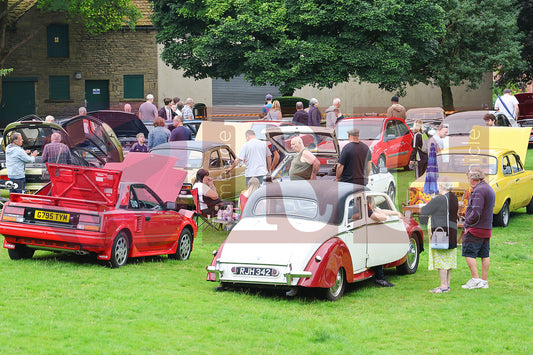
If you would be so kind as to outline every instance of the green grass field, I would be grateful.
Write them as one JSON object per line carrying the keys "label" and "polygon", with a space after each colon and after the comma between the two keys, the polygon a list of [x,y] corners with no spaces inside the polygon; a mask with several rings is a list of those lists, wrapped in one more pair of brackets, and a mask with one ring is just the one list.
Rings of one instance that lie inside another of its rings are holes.
{"label": "green grass field", "polygon": [[[116,354],[177,353],[307,353],[311,354],[334,353],[423,353],[533,354],[532,286],[533,256],[533,218],[522,210],[512,214],[509,228],[494,228],[488,289],[464,290],[460,286],[471,277],[463,257],[458,256],[458,268],[452,272],[452,291],[446,294],[430,294],[428,290],[439,285],[437,271],[427,271],[427,253],[422,253],[418,273],[408,276],[398,276],[393,269],[387,271],[388,279],[397,285],[392,288],[378,288],[369,280],[349,286],[343,298],[338,302],[323,301],[310,294],[289,298],[278,292],[246,290],[214,292],[215,283],[205,281],[205,268],[211,261],[211,253],[223,241],[225,234],[208,232],[198,235],[190,261],[176,261],[161,257],[130,260],[126,266],[119,269],[102,268],[94,259],[67,254],[38,251],[31,260],[11,261],[5,249],[0,250],[0,326],[2,330],[0,352],[4,354],[23,353],[71,354],[76,353]],[[414,172],[396,172],[400,188],[398,195],[399,203],[405,200],[405,189]],[[530,149],[526,167],[533,170],[533,155]]]}

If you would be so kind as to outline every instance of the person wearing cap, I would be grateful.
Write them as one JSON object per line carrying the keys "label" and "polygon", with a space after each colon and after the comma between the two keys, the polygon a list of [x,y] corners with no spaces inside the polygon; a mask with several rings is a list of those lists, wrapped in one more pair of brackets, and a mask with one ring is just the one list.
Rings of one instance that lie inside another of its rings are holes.
{"label": "person wearing cap", "polygon": [[391,106],[388,108],[387,113],[387,117],[392,117],[401,118],[405,120],[406,118],[406,111],[405,107],[399,104],[399,100],[398,96],[393,96],[391,99]]}
{"label": "person wearing cap", "polygon": [[[489,254],[490,248],[490,242],[493,220],[493,210],[495,203],[495,193],[493,189],[485,180],[485,175],[482,169],[478,166],[474,166],[469,169],[467,175],[472,191],[465,213],[464,228],[465,233],[462,240],[462,253],[470,270],[472,278],[462,285],[463,289],[489,288],[487,279],[490,262]],[[481,258],[482,266],[481,279],[479,276],[476,258]]]}
{"label": "person wearing cap", "polygon": [[303,103],[300,101],[296,103],[296,113],[295,113],[293,118],[292,123],[296,125],[307,125],[308,123],[308,112],[304,110],[304,108]]}
{"label": "person wearing cap", "polygon": [[146,96],[146,102],[140,105],[138,114],[139,118],[143,121],[154,121],[158,116],[158,112],[157,108],[153,103],[154,97],[151,93]]}
{"label": "person wearing cap", "polygon": [[356,128],[352,128],[348,132],[349,143],[345,146],[343,148],[336,167],[336,180],[338,181],[359,184],[365,186],[367,182],[372,166],[370,148],[364,143],[359,141],[359,130]]}
{"label": "person wearing cap", "polygon": [[318,108],[318,101],[315,97],[310,100],[310,106],[308,114],[309,115],[308,122],[308,126],[321,126],[321,114]]}
{"label": "person wearing cap", "polygon": [[273,98],[271,94],[267,94],[265,98],[266,103],[265,104],[262,108],[262,111],[265,115],[266,116],[270,110],[272,108],[273,104],[272,102]]}

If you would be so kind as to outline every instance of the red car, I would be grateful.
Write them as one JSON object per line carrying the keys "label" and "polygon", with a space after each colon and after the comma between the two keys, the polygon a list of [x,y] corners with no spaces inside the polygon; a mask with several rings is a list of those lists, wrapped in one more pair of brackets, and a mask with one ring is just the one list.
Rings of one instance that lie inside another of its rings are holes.
{"label": "red car", "polygon": [[183,210],[177,211],[175,201],[186,175],[184,171],[173,169],[176,159],[131,152],[122,163],[109,163],[104,169],[47,163],[52,181],[34,195],[24,194],[11,194],[11,200],[4,205],[0,220],[0,232],[5,238],[3,246],[7,248],[11,259],[31,258],[37,249],[68,251],[78,254],[95,254],[99,260],[108,260],[112,268],[125,265],[129,257],[135,257],[168,254],[169,258],[188,259],[192,250],[193,240],[197,233],[197,226],[190,211]]}
{"label": "red car", "polygon": [[360,133],[359,139],[370,147],[372,154],[372,161],[377,167],[385,166],[390,169],[391,168],[407,167],[412,149],[412,134],[409,128],[403,119],[398,118],[372,117],[358,117],[356,118],[348,118],[341,121],[335,126],[336,135],[342,149],[348,142],[348,132],[351,128],[355,128],[359,129]]}

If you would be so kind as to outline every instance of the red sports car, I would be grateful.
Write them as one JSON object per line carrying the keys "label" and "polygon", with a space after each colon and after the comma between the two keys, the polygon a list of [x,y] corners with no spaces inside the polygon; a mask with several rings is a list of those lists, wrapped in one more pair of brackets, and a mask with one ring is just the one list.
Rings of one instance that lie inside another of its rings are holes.
{"label": "red sports car", "polygon": [[341,121],[335,126],[336,135],[342,149],[348,142],[348,132],[351,128],[355,128],[359,129],[360,133],[359,139],[370,147],[372,151],[372,161],[377,167],[385,166],[390,169],[391,168],[407,167],[412,149],[412,134],[409,128],[403,119],[390,117],[360,117],[356,118],[348,118]]}
{"label": "red sports car", "polygon": [[187,173],[173,168],[177,159],[140,153],[130,153],[122,163],[108,163],[104,169],[47,163],[52,181],[34,195],[22,194],[11,194],[11,200],[4,205],[0,220],[0,232],[5,238],[3,247],[7,248],[11,259],[31,258],[37,249],[69,251],[78,254],[95,254],[99,260],[108,260],[112,268],[125,265],[129,257],[135,257],[168,254],[169,258],[188,259],[192,250],[193,240],[197,232],[197,226],[190,211],[184,210],[176,211],[175,201]]}

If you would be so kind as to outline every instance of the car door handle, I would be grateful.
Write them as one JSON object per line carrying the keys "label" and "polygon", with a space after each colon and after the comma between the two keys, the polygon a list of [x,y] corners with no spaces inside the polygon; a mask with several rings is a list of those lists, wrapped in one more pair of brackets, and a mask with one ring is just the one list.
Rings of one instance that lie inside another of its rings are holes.
{"label": "car door handle", "polygon": [[145,216],[145,221],[150,221],[151,219],[151,217],[149,216]]}

